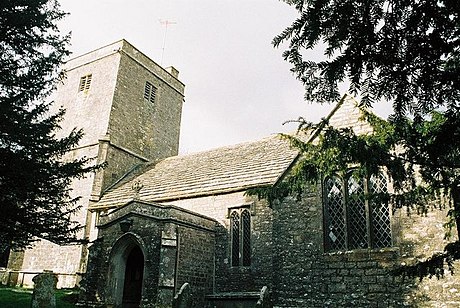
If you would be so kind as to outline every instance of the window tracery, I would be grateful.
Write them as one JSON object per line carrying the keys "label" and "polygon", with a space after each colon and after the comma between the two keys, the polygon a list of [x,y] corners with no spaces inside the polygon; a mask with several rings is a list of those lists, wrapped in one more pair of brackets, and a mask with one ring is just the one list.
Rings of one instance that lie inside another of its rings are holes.
{"label": "window tracery", "polygon": [[231,257],[231,265],[234,267],[242,266],[246,267],[251,265],[251,214],[249,210],[245,208],[241,209],[235,209],[231,211],[230,216],[230,223]]}

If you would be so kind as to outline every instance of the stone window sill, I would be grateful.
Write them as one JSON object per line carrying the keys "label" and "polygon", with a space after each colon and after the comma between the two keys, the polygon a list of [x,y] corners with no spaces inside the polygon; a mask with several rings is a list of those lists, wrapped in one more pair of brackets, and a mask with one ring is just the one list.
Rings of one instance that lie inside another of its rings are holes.
{"label": "stone window sill", "polygon": [[359,249],[347,251],[330,252],[322,254],[326,259],[332,261],[361,261],[396,260],[400,255],[400,251],[399,247],[387,247],[389,248],[371,249]]}

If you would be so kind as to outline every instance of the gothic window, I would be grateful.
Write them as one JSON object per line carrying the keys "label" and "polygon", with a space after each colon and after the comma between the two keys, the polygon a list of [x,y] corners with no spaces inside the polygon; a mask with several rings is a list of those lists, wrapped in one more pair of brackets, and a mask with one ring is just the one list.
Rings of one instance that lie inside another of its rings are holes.
{"label": "gothic window", "polygon": [[144,99],[153,103],[155,102],[155,100],[157,88],[150,83],[151,82],[146,81],[144,91]]}
{"label": "gothic window", "polygon": [[241,232],[242,242],[242,258],[241,262],[243,266],[249,266],[251,262],[251,256],[250,252],[251,248],[251,216],[248,210],[244,210],[241,214],[242,228]]}
{"label": "gothic window", "polygon": [[344,178],[334,176],[326,178],[324,182],[324,219],[325,241],[325,251],[331,251],[350,250],[364,248],[377,248],[388,247],[392,245],[391,232],[390,210],[388,204],[376,201],[379,193],[386,192],[387,186],[387,181],[383,174],[371,177],[367,180],[356,176],[351,170]]}
{"label": "gothic window", "polygon": [[240,262],[240,216],[238,212],[234,210],[231,214],[231,220],[230,218],[231,226],[231,255],[232,263],[231,261],[232,266],[239,266]]}
{"label": "gothic window", "polygon": [[86,91],[90,89],[91,82],[92,78],[92,74],[88,74],[90,75],[86,75],[80,78],[79,89],[80,93],[82,91]]}
{"label": "gothic window", "polygon": [[244,208],[245,209],[236,209],[231,211],[230,216],[230,221],[231,253],[231,265],[235,267],[240,266],[250,266],[251,262],[251,215],[249,210]]}

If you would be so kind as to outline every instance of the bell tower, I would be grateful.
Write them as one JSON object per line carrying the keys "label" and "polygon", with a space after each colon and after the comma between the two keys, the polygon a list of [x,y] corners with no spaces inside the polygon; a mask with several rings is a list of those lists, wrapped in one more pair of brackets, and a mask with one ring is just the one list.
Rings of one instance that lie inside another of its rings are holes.
{"label": "bell tower", "polygon": [[65,66],[67,77],[66,82],[57,90],[56,105],[62,105],[67,111],[62,133],[66,134],[75,127],[84,129],[85,135],[81,141],[81,148],[97,150],[97,156],[100,162],[107,162],[107,167],[98,176],[99,183],[95,183],[93,197],[97,198],[100,193],[134,166],[142,162],[153,161],[178,154],[181,113],[184,96],[184,86],[178,79],[178,71],[172,67],[164,69],[146,56],[126,41],[122,40],[71,60]]}
{"label": "bell tower", "polygon": [[[69,60],[64,67],[66,78],[58,87],[55,96],[55,108],[63,107],[67,111],[64,120],[61,124],[62,129],[56,134],[67,135],[74,128],[83,129],[84,135],[77,148],[68,154],[72,158],[85,157],[95,157],[98,163],[106,162],[106,168],[73,183],[73,194],[81,197],[80,202],[82,209],[76,216],[85,228],[81,235],[91,240],[95,238],[95,219],[88,208],[92,202],[96,202],[106,189],[139,164],[150,162],[178,154],[180,125],[185,86],[178,78],[178,71],[172,67],[164,69],[125,40],[119,41]],[[84,245],[74,246],[61,246],[42,240],[22,254],[22,266],[16,265],[14,270],[34,273],[49,270],[62,274],[59,278],[58,287],[72,287],[78,282],[80,273],[86,270],[87,249]],[[24,274],[24,285],[35,275]]]}

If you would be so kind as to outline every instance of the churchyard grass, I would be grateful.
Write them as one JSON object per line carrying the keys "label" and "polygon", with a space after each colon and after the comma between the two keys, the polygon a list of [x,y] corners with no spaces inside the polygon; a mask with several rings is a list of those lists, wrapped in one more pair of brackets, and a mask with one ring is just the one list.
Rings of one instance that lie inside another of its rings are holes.
{"label": "churchyard grass", "polygon": [[[5,308],[30,308],[32,297],[32,289],[3,287],[0,287],[0,307]],[[60,289],[56,291],[56,308],[74,308],[77,295],[77,291],[73,290],[65,289]]]}

